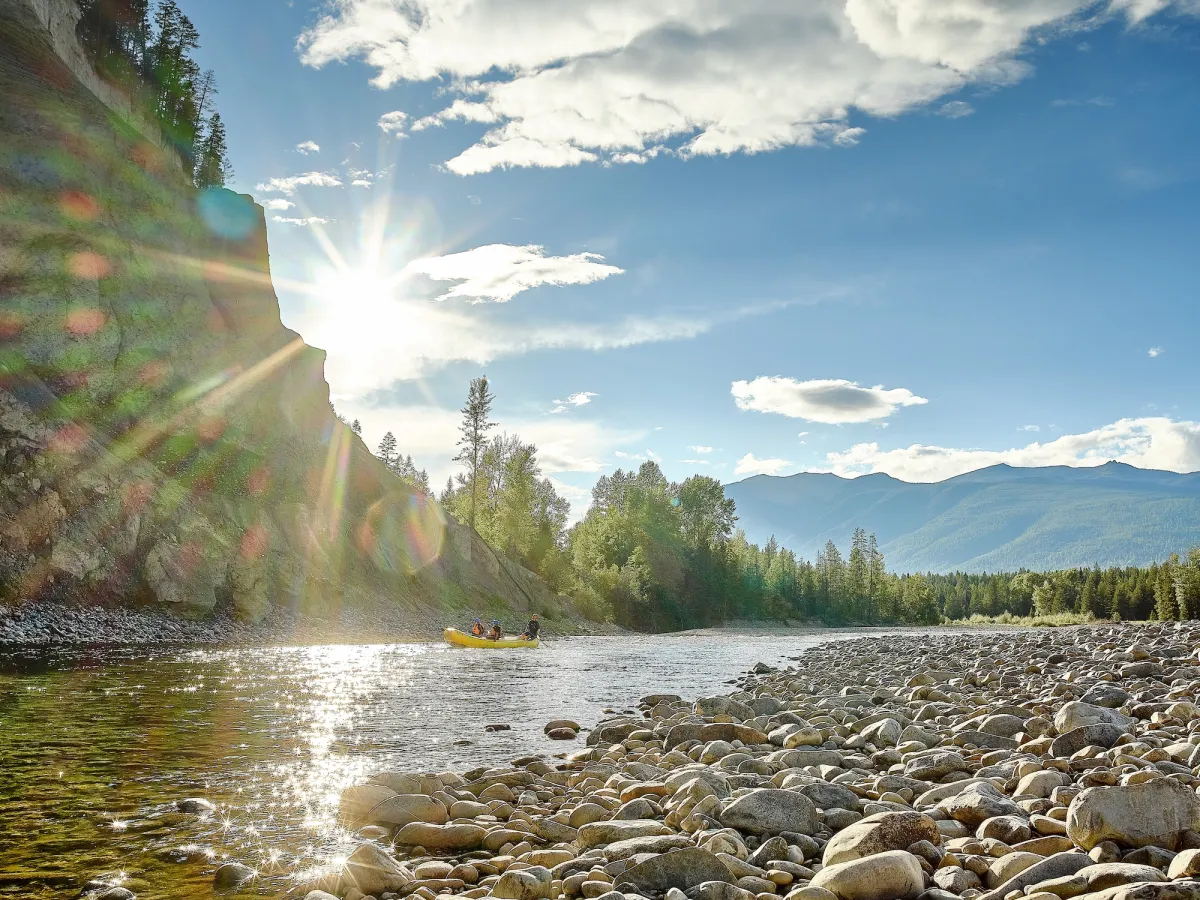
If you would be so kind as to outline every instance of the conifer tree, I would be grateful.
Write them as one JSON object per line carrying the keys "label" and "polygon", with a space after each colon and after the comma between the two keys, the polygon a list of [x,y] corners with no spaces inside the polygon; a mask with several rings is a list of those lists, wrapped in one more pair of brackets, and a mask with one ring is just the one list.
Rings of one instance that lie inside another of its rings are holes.
{"label": "conifer tree", "polygon": [[460,438],[457,445],[461,448],[455,459],[467,468],[466,483],[469,493],[469,525],[475,529],[479,489],[479,471],[486,442],[487,432],[495,425],[488,419],[495,396],[490,391],[487,377],[472,378],[469,388],[467,401],[461,411]]}

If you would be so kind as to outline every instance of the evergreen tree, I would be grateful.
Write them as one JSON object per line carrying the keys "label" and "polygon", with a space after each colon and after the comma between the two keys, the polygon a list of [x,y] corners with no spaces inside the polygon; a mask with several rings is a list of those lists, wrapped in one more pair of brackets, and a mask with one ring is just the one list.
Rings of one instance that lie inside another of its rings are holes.
{"label": "evergreen tree", "polygon": [[360,422],[357,418],[349,425],[353,433],[360,436],[362,435],[362,427]]}
{"label": "evergreen tree", "polygon": [[392,432],[389,431],[385,433],[378,446],[378,458],[390,469],[392,467],[397,455],[397,440]]}
{"label": "evergreen tree", "polygon": [[478,474],[482,455],[484,451],[487,432],[495,425],[488,419],[495,396],[490,392],[488,380],[485,376],[471,380],[466,403],[461,411],[462,415],[458,445],[461,449],[455,460],[467,467],[466,484],[469,490],[468,523],[474,530],[476,523],[479,486]]}
{"label": "evergreen tree", "polygon": [[1158,567],[1157,574],[1154,585],[1155,611],[1156,618],[1162,621],[1172,621],[1180,618],[1179,609],[1176,598],[1171,564],[1167,563]]}
{"label": "evergreen tree", "polygon": [[198,145],[194,182],[197,188],[224,187],[233,176],[233,170],[229,160],[224,126],[219,113],[214,113],[209,121],[206,134]]}

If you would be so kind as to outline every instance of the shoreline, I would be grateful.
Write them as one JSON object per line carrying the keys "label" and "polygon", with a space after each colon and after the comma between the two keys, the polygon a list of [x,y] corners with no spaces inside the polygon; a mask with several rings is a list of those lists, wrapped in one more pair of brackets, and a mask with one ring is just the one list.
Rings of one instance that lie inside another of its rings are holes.
{"label": "shoreline", "polygon": [[[982,634],[977,630],[919,629],[884,642],[863,638],[808,648],[784,669],[758,664],[735,680],[737,690],[688,702],[675,695],[647,695],[636,713],[600,719],[582,747],[562,761],[523,757],[508,765],[453,773],[383,772],[341,794],[340,819],[357,834],[355,849],[337,869],[288,887],[287,896],[321,900],[362,896],[523,900],[664,898],[670,900],[1002,900],[1019,894],[1045,900],[1197,900],[1200,896],[1200,748],[1200,624],[1106,623],[1087,626]],[[232,862],[222,867],[228,878],[240,873]]]}
{"label": "shoreline", "polygon": [[[327,619],[276,609],[262,622],[251,625],[220,613],[202,620],[187,620],[163,609],[86,606],[33,602],[0,607],[0,651],[51,650],[96,647],[137,647],[159,645],[223,647],[414,643],[441,641],[443,628],[452,623],[446,615],[431,611],[415,611],[383,606],[345,608]],[[618,634],[622,629],[584,620],[555,620],[544,623],[544,630],[551,636]]]}
{"label": "shoreline", "polygon": [[[323,618],[276,609],[262,622],[249,625],[221,612],[201,620],[187,620],[163,609],[102,606],[77,606],[58,603],[29,602],[0,606],[0,651],[97,647],[134,647],[167,644],[214,647],[295,646],[330,644],[379,644],[440,642],[444,626],[456,623],[438,612],[407,610],[384,606],[344,608],[333,617]],[[737,620],[722,624],[678,631],[643,633],[665,638],[702,637],[733,635],[782,637],[865,632],[910,633],[942,633],[1021,630],[1028,625],[954,622],[935,626],[909,625],[824,625],[820,623]],[[543,621],[548,637],[619,635],[636,633],[615,625],[580,619]],[[1063,625],[1050,630],[1079,627]]]}

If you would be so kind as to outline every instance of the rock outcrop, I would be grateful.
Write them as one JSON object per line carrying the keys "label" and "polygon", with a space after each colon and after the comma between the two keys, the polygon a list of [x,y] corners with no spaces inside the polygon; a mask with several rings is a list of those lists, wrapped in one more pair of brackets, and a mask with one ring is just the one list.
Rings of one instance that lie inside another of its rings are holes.
{"label": "rock outcrop", "polygon": [[121,107],[119,93],[90,76],[74,38],[70,4],[54,0],[11,0],[0,5],[0,364],[0,604],[53,600],[71,604],[145,605],[200,619],[219,609],[247,622],[261,621],[274,607],[326,616],[375,602],[421,609],[462,609],[491,600],[521,615],[531,608],[554,612],[560,603],[534,575],[498,557],[472,532],[447,518],[435,502],[406,488],[333,413],[323,372],[324,355],[282,324],[271,280],[264,212],[251,198],[222,190],[196,191],[185,182],[177,156]]}

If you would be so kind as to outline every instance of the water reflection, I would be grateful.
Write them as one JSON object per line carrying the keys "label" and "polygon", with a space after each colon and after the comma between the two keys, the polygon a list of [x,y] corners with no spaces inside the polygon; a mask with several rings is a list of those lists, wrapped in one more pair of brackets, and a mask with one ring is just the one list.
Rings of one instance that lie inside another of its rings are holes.
{"label": "water reflection", "polygon": [[[572,718],[592,725],[605,709],[631,709],[645,692],[710,693],[758,660],[775,665],[817,637],[690,636],[552,640],[541,651],[471,652],[430,645],[329,646],[294,648],[15,654],[0,658],[0,897],[49,898],[75,894],[86,880],[106,875],[148,900],[212,897],[212,873],[223,860],[243,861],[261,873],[249,892],[276,895],[290,880],[337,867],[351,848],[350,836],[336,825],[336,802],[342,789],[381,770],[436,771],[504,762],[528,752],[561,753],[574,747],[545,739],[540,727],[552,718]],[[176,800],[194,797],[210,799],[215,809],[199,814],[177,810]],[[485,733],[488,722],[509,722],[513,730]]]}

